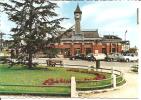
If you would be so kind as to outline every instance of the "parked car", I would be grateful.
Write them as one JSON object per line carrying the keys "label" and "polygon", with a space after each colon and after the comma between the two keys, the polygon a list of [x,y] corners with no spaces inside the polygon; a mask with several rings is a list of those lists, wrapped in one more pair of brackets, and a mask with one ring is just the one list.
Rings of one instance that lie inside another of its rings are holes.
{"label": "parked car", "polygon": [[119,61],[120,56],[122,56],[122,54],[118,53],[110,53],[112,54],[108,54],[106,57],[106,61]]}
{"label": "parked car", "polygon": [[86,57],[86,60],[91,61],[95,61],[96,60],[93,55],[93,53],[89,53]]}
{"label": "parked car", "polygon": [[133,61],[138,61],[138,56],[136,54],[132,53],[128,53],[124,55],[119,58],[120,61],[124,61],[128,62]]}
{"label": "parked car", "polygon": [[105,60],[106,56],[105,54],[101,53],[93,54],[95,53],[90,53],[86,56],[86,60],[92,61],[99,60]]}
{"label": "parked car", "polygon": [[77,54],[72,56],[71,55],[70,60],[76,59],[80,59],[84,60],[85,59],[85,55],[83,54]]}

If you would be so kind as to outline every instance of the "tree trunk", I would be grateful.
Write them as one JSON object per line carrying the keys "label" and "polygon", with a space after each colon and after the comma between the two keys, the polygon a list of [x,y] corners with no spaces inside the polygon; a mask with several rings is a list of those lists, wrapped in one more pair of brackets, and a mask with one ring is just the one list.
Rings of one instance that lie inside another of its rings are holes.
{"label": "tree trunk", "polygon": [[31,69],[32,69],[33,64],[32,63],[32,53],[31,52],[27,55],[29,56],[28,59],[28,68]]}

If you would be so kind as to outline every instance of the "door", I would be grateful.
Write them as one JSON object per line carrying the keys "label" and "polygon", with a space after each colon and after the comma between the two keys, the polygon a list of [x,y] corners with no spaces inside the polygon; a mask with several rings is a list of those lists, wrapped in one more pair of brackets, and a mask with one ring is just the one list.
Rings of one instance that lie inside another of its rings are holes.
{"label": "door", "polygon": [[90,48],[86,48],[86,55],[90,53],[92,53],[92,49]]}
{"label": "door", "polygon": [[64,57],[70,57],[70,48],[65,48],[64,51]]}
{"label": "door", "polygon": [[102,53],[107,54],[106,49],[107,48],[102,48]]}
{"label": "door", "polygon": [[81,52],[80,48],[76,48],[75,53],[76,54],[80,54]]}

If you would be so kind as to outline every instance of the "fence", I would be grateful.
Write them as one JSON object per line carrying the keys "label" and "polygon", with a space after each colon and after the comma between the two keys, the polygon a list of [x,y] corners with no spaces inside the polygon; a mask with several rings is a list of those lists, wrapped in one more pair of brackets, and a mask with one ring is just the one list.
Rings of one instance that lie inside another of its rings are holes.
{"label": "fence", "polygon": [[[112,70],[114,71],[114,75],[115,75],[114,77],[112,73],[112,76],[106,79],[98,80],[86,80],[84,81],[76,80],[77,90],[81,90],[79,91],[84,90],[94,90],[108,88],[112,87],[116,87],[116,85],[120,85],[120,84],[124,82],[122,81],[125,81],[123,77],[123,73],[122,72],[117,70]],[[98,69],[94,68],[94,70],[96,70],[100,72],[106,72],[110,74],[112,72],[111,69],[100,68]],[[86,84],[88,85],[85,85]]]}

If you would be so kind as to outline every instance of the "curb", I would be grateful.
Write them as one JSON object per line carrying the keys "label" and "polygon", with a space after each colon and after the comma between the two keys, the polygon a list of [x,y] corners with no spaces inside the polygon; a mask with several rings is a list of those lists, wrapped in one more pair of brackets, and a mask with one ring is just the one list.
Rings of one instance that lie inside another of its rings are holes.
{"label": "curb", "polygon": [[124,87],[126,84],[126,83],[122,85],[115,88],[111,88],[107,89],[98,90],[84,91],[77,91],[78,97],[80,97],[84,94],[89,95],[87,94],[93,93],[94,94],[107,92],[111,91],[115,91],[120,89]]}

